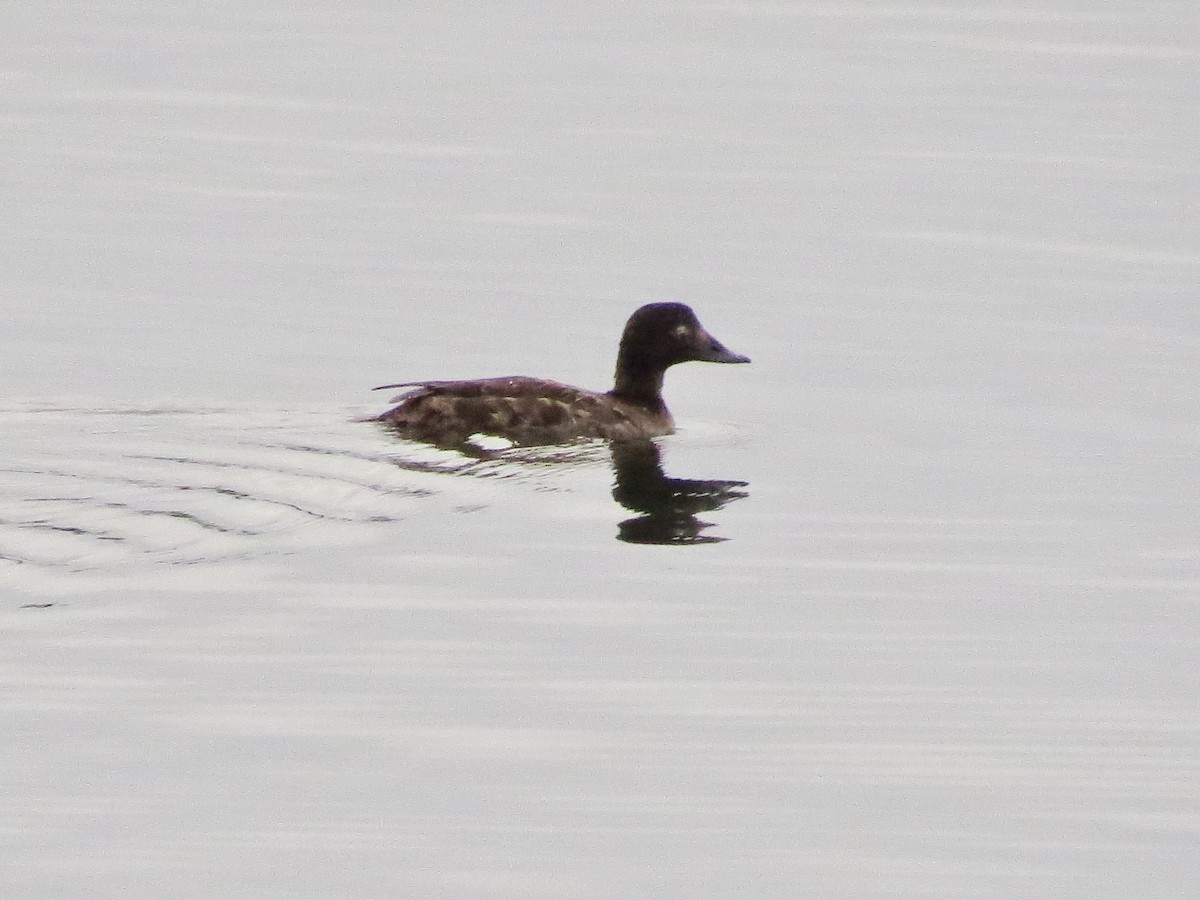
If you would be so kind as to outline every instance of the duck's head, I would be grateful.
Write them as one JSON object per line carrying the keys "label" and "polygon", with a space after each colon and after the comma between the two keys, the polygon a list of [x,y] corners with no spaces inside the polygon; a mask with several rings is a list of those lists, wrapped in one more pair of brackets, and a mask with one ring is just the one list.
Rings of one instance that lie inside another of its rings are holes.
{"label": "duck's head", "polygon": [[645,305],[636,311],[628,320],[620,342],[613,395],[666,411],[661,396],[664,374],[667,368],[678,363],[690,361],[705,361],[723,363],[749,363],[748,357],[732,352],[708,333],[688,306],[680,303],[663,302]]}
{"label": "duck's head", "polygon": [[749,363],[749,358],[731,351],[708,333],[700,323],[692,309],[685,304],[673,302],[663,302],[643,305],[628,320],[620,342],[619,359],[639,368],[665,369],[674,364],[689,361],[704,361],[722,363]]}

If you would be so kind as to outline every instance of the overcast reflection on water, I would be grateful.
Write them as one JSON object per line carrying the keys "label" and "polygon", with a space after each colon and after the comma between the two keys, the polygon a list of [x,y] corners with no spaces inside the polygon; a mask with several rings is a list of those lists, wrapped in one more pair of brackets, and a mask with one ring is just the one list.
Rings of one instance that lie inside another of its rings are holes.
{"label": "overcast reflection on water", "polygon": [[[0,5],[3,238],[0,242],[0,809],[0,898],[444,897],[448,900],[667,898],[1138,900],[1200,896],[1200,478],[1200,305],[1195,2],[705,2],[450,4],[22,0]],[[685,302],[753,366],[674,366],[664,388],[679,431],[650,444],[499,451],[472,457],[399,442],[364,422],[376,383],[516,372],[604,390],[628,314],[661,299]]]}

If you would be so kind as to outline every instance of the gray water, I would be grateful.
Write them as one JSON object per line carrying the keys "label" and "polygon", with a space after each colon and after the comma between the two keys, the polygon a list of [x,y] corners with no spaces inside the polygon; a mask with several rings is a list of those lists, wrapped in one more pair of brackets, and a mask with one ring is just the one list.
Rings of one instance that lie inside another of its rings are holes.
{"label": "gray water", "polygon": [[[1192,897],[1200,887],[1200,552],[1197,166],[1200,35],[1190,3],[1007,4],[627,3],[587,10],[551,3],[299,6],[265,1],[247,5],[21,3],[0,8],[2,156],[0,483],[0,807],[3,897],[1045,897]],[[397,441],[358,419],[384,408],[376,383],[523,373],[604,389],[623,320],[642,302],[687,300],[712,332],[754,365],[672,369],[666,389],[680,432],[659,442],[663,485],[722,482],[725,493],[674,500],[672,543],[652,544],[604,446],[473,460]]]}

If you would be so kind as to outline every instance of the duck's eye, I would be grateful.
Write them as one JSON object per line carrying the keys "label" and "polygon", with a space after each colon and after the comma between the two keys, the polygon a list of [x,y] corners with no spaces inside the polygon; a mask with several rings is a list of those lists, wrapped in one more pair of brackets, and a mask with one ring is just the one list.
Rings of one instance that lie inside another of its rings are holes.
{"label": "duck's eye", "polygon": [[688,325],[684,324],[679,324],[673,330],[673,335],[679,339],[685,339],[689,337],[690,333],[690,329]]}

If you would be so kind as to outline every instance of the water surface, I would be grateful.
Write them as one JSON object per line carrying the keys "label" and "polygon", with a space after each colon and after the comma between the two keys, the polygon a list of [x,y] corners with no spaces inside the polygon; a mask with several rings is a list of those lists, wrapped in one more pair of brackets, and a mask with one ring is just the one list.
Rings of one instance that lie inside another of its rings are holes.
{"label": "water surface", "polygon": [[[586,11],[533,2],[496,10],[353,4],[334,12],[261,2],[248,8],[26,3],[2,11],[5,237],[1,243],[0,610],[3,626],[5,896],[554,897],[1189,897],[1200,884],[1197,635],[1200,412],[1195,127],[1198,46],[1185,3],[1112,3],[967,9],[932,4],[652,3]],[[370,386],[409,379],[528,374],[604,389],[624,318],[643,301],[689,301],[716,336],[754,359],[752,367],[682,366],[668,374],[667,396],[681,430],[657,443],[658,464],[621,470],[605,447],[471,460],[398,442],[357,419],[378,410]]]}

